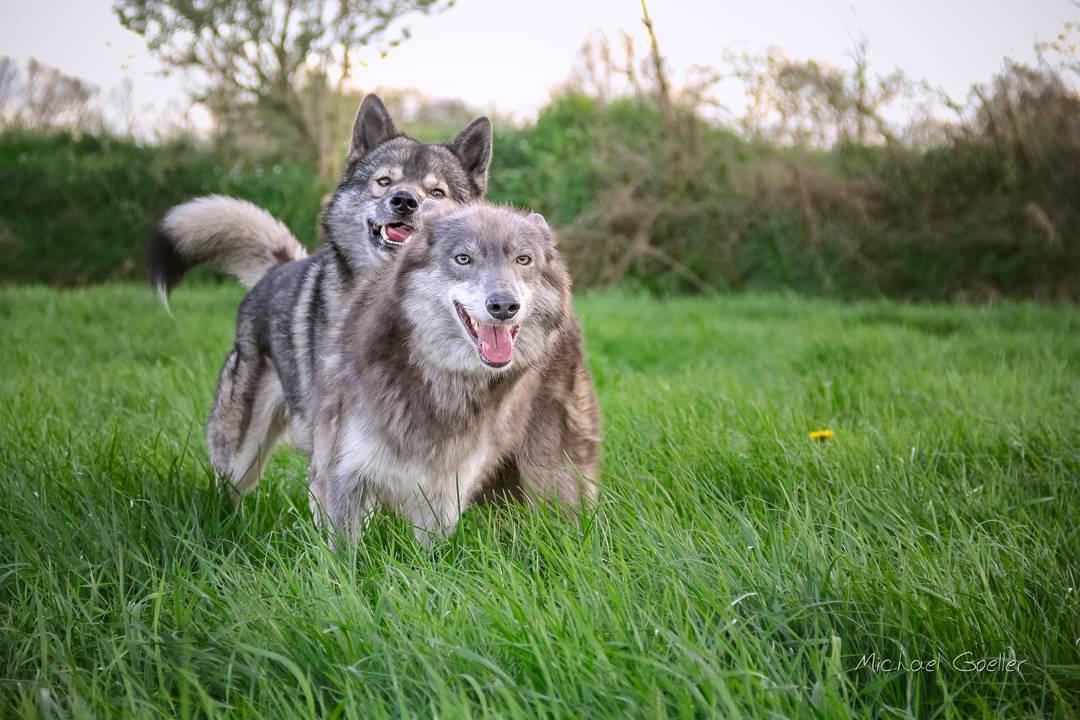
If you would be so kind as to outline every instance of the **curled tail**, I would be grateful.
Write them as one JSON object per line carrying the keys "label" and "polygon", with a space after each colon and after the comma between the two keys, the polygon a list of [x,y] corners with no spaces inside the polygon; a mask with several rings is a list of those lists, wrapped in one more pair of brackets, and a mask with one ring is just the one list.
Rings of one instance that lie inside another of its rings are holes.
{"label": "curled tail", "polygon": [[286,227],[266,211],[247,201],[215,195],[195,199],[171,209],[148,240],[146,264],[151,284],[166,303],[170,292],[179,282],[187,270],[196,265],[205,262],[235,277],[249,289],[275,266],[306,257],[307,252]]}

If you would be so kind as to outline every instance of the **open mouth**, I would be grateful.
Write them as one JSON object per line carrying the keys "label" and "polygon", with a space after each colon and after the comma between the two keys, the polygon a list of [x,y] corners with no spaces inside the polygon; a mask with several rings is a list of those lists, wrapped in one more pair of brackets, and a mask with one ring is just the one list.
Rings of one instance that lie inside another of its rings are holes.
{"label": "open mouth", "polygon": [[480,323],[473,319],[461,304],[455,301],[455,309],[466,330],[477,346],[481,361],[492,368],[499,368],[507,366],[512,361],[513,346],[520,329],[520,325],[491,325]]}
{"label": "open mouth", "polygon": [[368,219],[370,237],[372,241],[390,248],[397,248],[405,244],[414,232],[414,227],[406,223],[397,222],[379,225]]}

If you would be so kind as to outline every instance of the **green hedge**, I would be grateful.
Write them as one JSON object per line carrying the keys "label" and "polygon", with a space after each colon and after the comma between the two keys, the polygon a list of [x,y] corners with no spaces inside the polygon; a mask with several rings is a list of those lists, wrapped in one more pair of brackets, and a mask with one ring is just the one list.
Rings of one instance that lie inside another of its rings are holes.
{"label": "green hedge", "polygon": [[[722,128],[685,118],[693,148],[673,147],[654,105],[627,99],[606,103],[577,94],[555,98],[530,126],[496,129],[489,198],[542,212],[560,230],[579,288],[606,283],[604,272],[633,236],[635,211],[652,203],[660,210],[649,232],[652,244],[688,272],[680,273],[654,256],[636,259],[617,280],[666,294],[700,290],[701,281],[718,290],[792,290],[803,294],[847,297],[886,296],[914,299],[994,298],[1080,299],[1080,206],[1072,200],[1080,183],[1080,151],[1067,133],[1051,129],[1025,136],[1020,150],[976,137],[926,150],[847,146],[828,152],[799,151],[743,142]],[[72,285],[141,277],[143,239],[169,207],[200,194],[221,193],[249,199],[283,220],[308,247],[317,243],[317,219],[322,199],[330,189],[310,169],[295,165],[229,165],[208,147],[183,140],[151,147],[116,138],[11,132],[0,134],[0,282]]]}
{"label": "green hedge", "polygon": [[[989,299],[1000,296],[1080,300],[1080,205],[1074,201],[1080,182],[1080,143],[1070,127],[1031,123],[999,138],[973,132],[932,149],[847,145],[826,152],[784,148],[744,142],[723,129],[684,115],[682,144],[673,148],[653,103],[625,99],[604,103],[577,94],[555,98],[531,126],[498,134],[491,197],[534,207],[583,240],[571,249],[577,257],[588,258],[607,237],[629,244],[635,204],[661,208],[649,234],[653,245],[717,290],[792,290],[805,294],[847,297],[886,296],[914,299]],[[660,293],[693,291],[696,285],[647,256],[632,264],[625,279]],[[587,263],[581,263],[585,285],[592,280]]]}
{"label": "green hedge", "polygon": [[144,240],[169,207],[198,195],[221,193],[245,198],[262,206],[287,223],[305,244],[316,243],[316,221],[324,191],[311,171],[298,166],[228,167],[212,152],[188,142],[173,142],[158,146],[144,146],[115,138],[58,134],[42,135],[19,131],[0,134],[0,281],[10,283],[47,283],[65,286],[141,277]]}

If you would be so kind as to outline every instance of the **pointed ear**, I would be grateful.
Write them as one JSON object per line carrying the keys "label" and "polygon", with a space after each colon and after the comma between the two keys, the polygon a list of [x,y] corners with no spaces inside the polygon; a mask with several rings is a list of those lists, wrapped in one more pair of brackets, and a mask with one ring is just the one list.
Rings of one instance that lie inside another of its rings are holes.
{"label": "pointed ear", "polygon": [[460,133],[448,146],[461,162],[466,172],[478,189],[478,197],[482,197],[486,193],[488,178],[488,167],[490,163],[492,152],[492,134],[490,120],[484,116],[475,120]]}
{"label": "pointed ear", "polygon": [[425,198],[421,203],[418,210],[421,231],[425,234],[429,245],[433,244],[435,239],[432,230],[433,223],[442,217],[454,211],[459,206],[451,200],[434,200],[430,198]]}
{"label": "pointed ear", "polygon": [[369,94],[364,99],[361,104],[355,120],[347,161],[351,163],[359,159],[383,142],[397,134],[395,127],[387,109],[379,98],[373,94]]}
{"label": "pointed ear", "polygon": [[539,213],[533,212],[526,216],[525,221],[531,226],[540,232],[542,236],[550,242],[553,246],[557,245],[557,238],[554,232],[550,227],[545,218]]}
{"label": "pointed ear", "polygon": [[422,223],[433,219],[439,215],[445,208],[446,201],[434,200],[430,198],[425,198],[421,203],[418,210],[418,214]]}
{"label": "pointed ear", "polygon": [[535,227],[546,233],[550,231],[550,227],[541,213],[533,212],[527,216],[526,220]]}

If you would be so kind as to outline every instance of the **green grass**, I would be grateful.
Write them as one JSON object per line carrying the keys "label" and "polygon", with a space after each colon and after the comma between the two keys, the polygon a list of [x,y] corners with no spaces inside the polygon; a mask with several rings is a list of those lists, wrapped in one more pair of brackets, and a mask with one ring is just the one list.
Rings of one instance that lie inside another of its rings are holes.
{"label": "green grass", "polygon": [[[303,457],[279,453],[259,489],[234,506],[210,482],[202,429],[241,293],[237,287],[182,288],[168,316],[142,287],[108,286],[63,293],[40,288],[0,288],[0,468],[5,511],[0,541],[0,716],[525,717],[1075,717],[1080,700],[1080,311],[1072,307],[908,307],[882,302],[847,305],[774,296],[664,301],[619,294],[594,295],[578,301],[606,422],[602,502],[594,514],[575,520],[519,508],[471,510],[449,541],[425,551],[397,519],[380,519],[351,558],[328,552],[308,517]],[[858,665],[864,653],[939,663],[935,671],[877,672]],[[1021,672],[960,672],[951,659],[1013,655]],[[806,432],[829,426],[836,434],[828,443],[810,441]]]}

